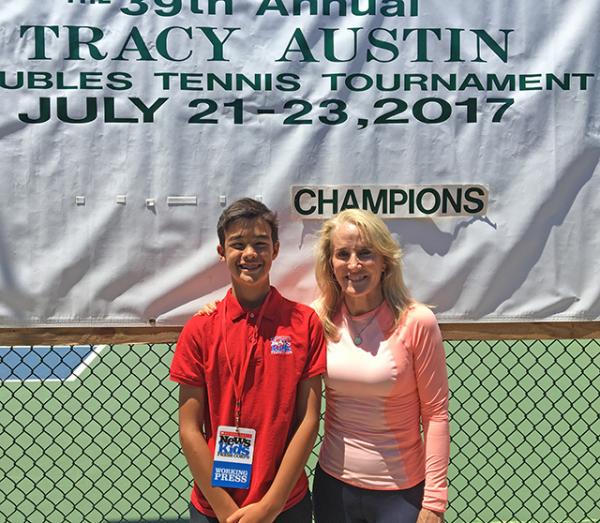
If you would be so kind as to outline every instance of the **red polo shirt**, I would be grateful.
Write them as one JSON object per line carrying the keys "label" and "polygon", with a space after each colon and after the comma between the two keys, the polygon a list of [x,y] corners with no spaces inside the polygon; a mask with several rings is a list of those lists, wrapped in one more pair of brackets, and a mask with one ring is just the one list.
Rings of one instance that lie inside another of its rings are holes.
{"label": "red polo shirt", "polygon": [[[170,371],[170,378],[178,383],[206,387],[206,397],[204,430],[210,451],[214,452],[216,430],[219,425],[234,425],[235,401],[233,374],[239,381],[246,351],[253,350],[243,388],[240,426],[257,430],[250,489],[227,489],[240,507],[260,500],[265,495],[275,476],[293,432],[297,387],[301,381],[324,373],[326,369],[326,344],[319,318],[311,308],[284,298],[272,287],[260,310],[248,311],[243,309],[230,291],[212,314],[194,317],[187,322],[178,340]],[[303,473],[291,493],[283,510],[288,509],[303,499],[308,487],[307,479]],[[195,483],[191,499],[195,507],[206,515],[215,517],[214,512]],[[226,349],[223,334],[223,324],[226,328]]]}

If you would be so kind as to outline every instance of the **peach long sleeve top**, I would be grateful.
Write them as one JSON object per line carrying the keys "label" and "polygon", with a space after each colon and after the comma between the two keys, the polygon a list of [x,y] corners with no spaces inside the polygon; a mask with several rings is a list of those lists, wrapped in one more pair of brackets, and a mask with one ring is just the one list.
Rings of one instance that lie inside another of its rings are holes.
{"label": "peach long sleeve top", "polygon": [[[329,342],[327,357],[325,434],[319,459],[322,470],[339,480],[365,489],[394,490],[409,488],[425,480],[423,507],[440,512],[445,511],[447,500],[447,474],[449,455],[448,384],[444,350],[440,331],[434,314],[424,305],[414,304],[406,310],[399,323],[392,331],[394,316],[385,301],[380,307],[363,315],[352,317],[344,307],[336,319],[341,335],[339,342]],[[358,334],[362,341],[356,345],[353,340]]]}

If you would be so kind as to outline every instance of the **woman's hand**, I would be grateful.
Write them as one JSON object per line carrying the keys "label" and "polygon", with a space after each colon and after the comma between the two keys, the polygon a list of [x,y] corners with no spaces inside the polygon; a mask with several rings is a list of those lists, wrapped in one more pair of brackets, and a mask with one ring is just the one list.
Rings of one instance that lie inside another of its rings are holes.
{"label": "woman's hand", "polygon": [[219,300],[215,300],[217,301],[210,302],[202,306],[194,315],[195,316],[209,315],[216,311]]}
{"label": "woman's hand", "polygon": [[422,508],[420,512],[416,523],[444,523],[444,514],[439,512],[435,512],[425,508]]}

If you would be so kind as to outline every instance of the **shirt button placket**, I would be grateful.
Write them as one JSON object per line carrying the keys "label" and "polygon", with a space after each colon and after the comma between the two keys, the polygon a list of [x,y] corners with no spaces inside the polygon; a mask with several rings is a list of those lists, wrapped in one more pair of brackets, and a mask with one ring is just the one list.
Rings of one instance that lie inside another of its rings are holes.
{"label": "shirt button placket", "polygon": [[[254,344],[256,340],[256,326],[254,322],[255,321],[250,321],[250,327],[248,337],[248,341],[252,344]],[[249,316],[250,320],[255,320],[255,313],[250,311]]]}

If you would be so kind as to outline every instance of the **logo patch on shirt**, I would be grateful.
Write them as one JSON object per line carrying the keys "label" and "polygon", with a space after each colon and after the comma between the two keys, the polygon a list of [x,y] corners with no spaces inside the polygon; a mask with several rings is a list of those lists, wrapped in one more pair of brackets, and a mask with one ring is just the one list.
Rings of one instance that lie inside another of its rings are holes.
{"label": "logo patch on shirt", "polygon": [[276,336],[271,339],[271,354],[292,354],[291,336]]}

